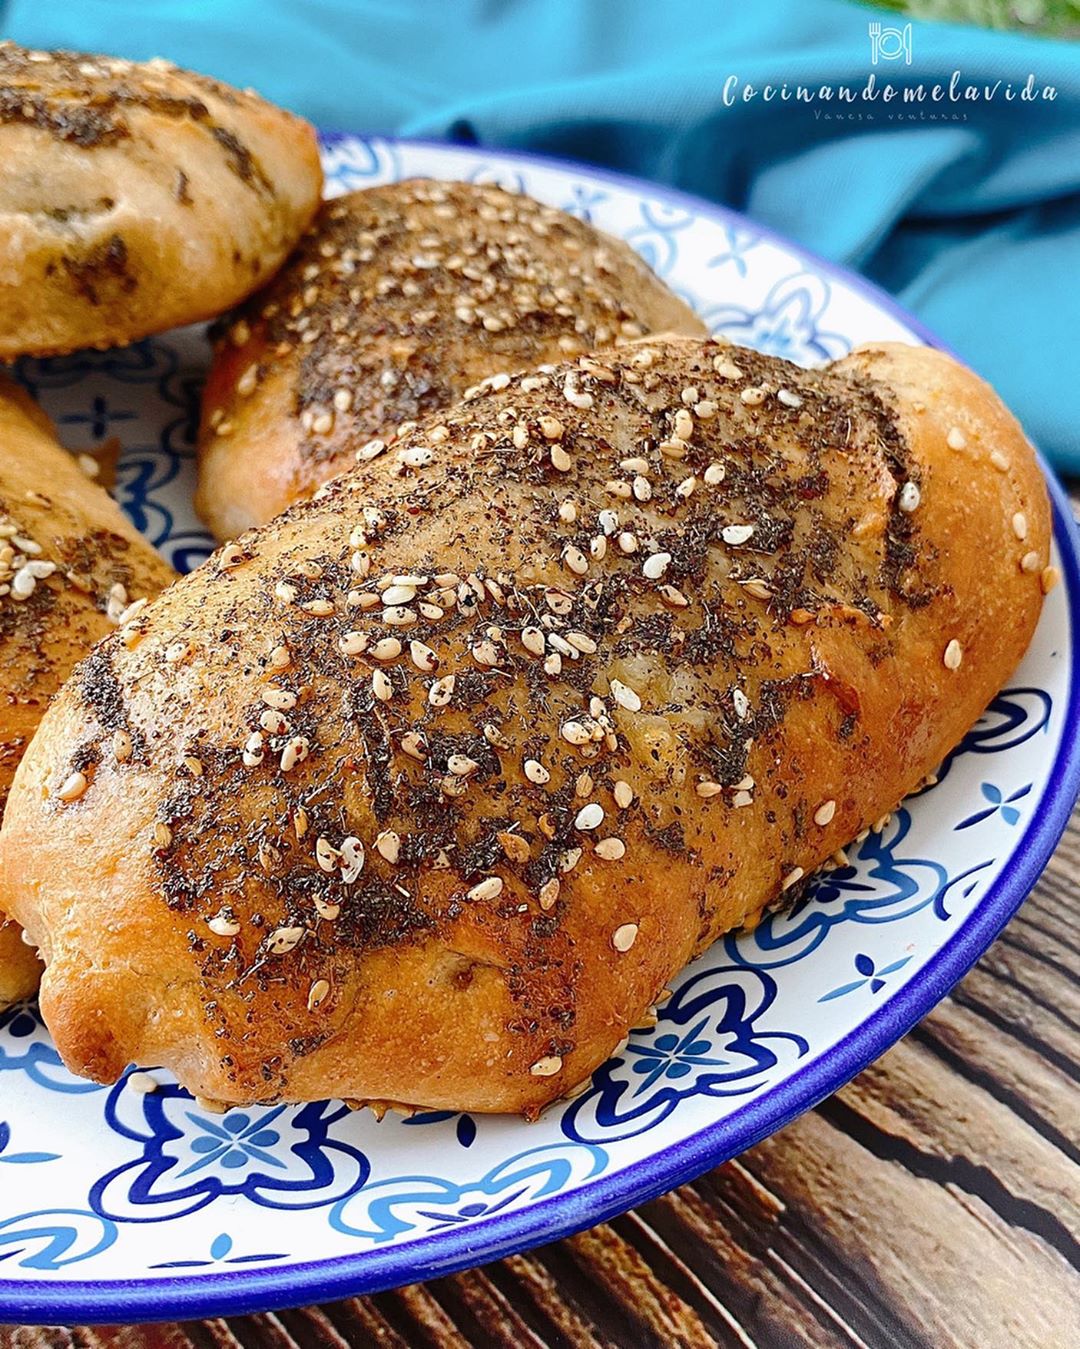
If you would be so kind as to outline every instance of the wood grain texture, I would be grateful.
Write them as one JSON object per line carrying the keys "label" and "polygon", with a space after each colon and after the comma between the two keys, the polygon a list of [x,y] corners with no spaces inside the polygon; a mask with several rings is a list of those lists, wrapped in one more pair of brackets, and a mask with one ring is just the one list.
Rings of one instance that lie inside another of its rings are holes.
{"label": "wood grain texture", "polygon": [[0,1328],[0,1349],[346,1349],[656,1349],[731,1346],[755,1349],[1076,1349],[1080,1334],[1080,808],[1037,887],[996,944],[953,992],[899,1044],[834,1096],[743,1156],[628,1214],[574,1237],[461,1274],[372,1296],[270,1315],[146,1327]]}

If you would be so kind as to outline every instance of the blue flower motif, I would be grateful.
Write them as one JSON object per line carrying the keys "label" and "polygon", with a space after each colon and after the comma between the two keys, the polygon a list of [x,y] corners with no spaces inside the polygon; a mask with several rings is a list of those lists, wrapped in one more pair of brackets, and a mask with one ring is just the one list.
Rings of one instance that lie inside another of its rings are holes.
{"label": "blue flower motif", "polygon": [[58,422],[63,425],[86,426],[90,434],[96,441],[105,437],[114,423],[133,420],[136,414],[129,410],[118,410],[111,408],[105,395],[99,394],[92,398],[87,412],[67,413],[58,417]]}
{"label": "blue flower motif", "polygon": [[802,364],[809,364],[838,358],[851,350],[848,338],[820,326],[830,305],[831,289],[828,283],[816,273],[803,271],[777,281],[758,308],[751,309],[727,303],[714,306],[703,312],[702,317],[713,333],[722,333],[743,345]]}
{"label": "blue flower motif", "polygon": [[855,969],[861,977],[853,981],[842,984],[818,998],[819,1003],[834,1000],[869,984],[870,992],[877,995],[885,986],[887,976],[906,966],[912,958],[911,954],[878,969],[872,957],[862,952],[854,956]]}
{"label": "blue flower motif", "polygon": [[631,1071],[643,1078],[633,1093],[636,1097],[650,1088],[662,1077],[674,1080],[685,1077],[697,1069],[712,1067],[729,1068],[733,1062],[730,1058],[710,1056],[709,1051],[714,1048],[713,1041],[703,1035],[709,1019],[705,1017],[683,1035],[670,1032],[642,1044],[632,1040],[627,1046],[627,1053],[638,1057],[631,1065]]}
{"label": "blue flower motif", "polygon": [[55,1272],[69,1265],[87,1260],[110,1248],[116,1241],[117,1229],[114,1223],[91,1212],[71,1209],[42,1209],[0,1219],[0,1261],[12,1260],[19,1268]]}
{"label": "blue flower motif", "polygon": [[748,1095],[762,1086],[774,1070],[803,1056],[810,1046],[803,1037],[763,1025],[778,989],[769,974],[744,967],[723,965],[705,969],[686,978],[662,1010],[657,1027],[631,1035],[624,1054],[614,1057],[595,1072],[590,1089],[568,1105],[560,1121],[563,1134],[576,1141],[598,1143],[635,1137],[660,1125],[683,1101],[700,1096],[717,1099]]}
{"label": "blue flower motif", "polygon": [[727,243],[727,250],[709,259],[707,265],[710,269],[722,267],[731,264],[740,277],[746,277],[748,272],[746,254],[761,242],[761,235],[756,230],[733,224],[722,227]]}
{"label": "blue flower motif", "polygon": [[1014,826],[1021,820],[1021,813],[1013,803],[1027,797],[1032,789],[1033,784],[1029,783],[1015,791],[1007,797],[1003,796],[1001,789],[992,783],[984,782],[980,784],[981,794],[991,805],[966,817],[954,826],[957,831],[966,829],[998,814],[1009,826]]}
{"label": "blue flower motif", "polygon": [[177,1174],[189,1175],[217,1161],[226,1169],[234,1170],[246,1166],[252,1161],[284,1169],[284,1163],[266,1150],[281,1141],[279,1133],[268,1126],[285,1110],[283,1105],[264,1113],[254,1120],[241,1110],[230,1111],[218,1121],[187,1110],[186,1116],[200,1133],[191,1142],[190,1147],[199,1157]]}
{"label": "blue flower motif", "polygon": [[570,199],[562,204],[561,209],[566,213],[591,223],[592,219],[592,209],[609,199],[609,194],[592,186],[586,186],[579,183],[572,186]]}
{"label": "blue flower motif", "polygon": [[157,1222],[191,1213],[226,1196],[240,1196],[267,1208],[305,1209],[331,1204],[365,1183],[370,1170],[366,1156],[338,1134],[347,1131],[352,1114],[343,1104],[326,1102],[297,1106],[276,1106],[256,1111],[234,1110],[217,1117],[195,1109],[190,1095],[174,1084],[160,1085],[156,1091],[143,1096],[127,1088],[125,1078],[110,1091],[104,1120],[115,1135],[133,1145],[135,1154],[102,1176],[91,1189],[90,1202],[95,1211],[117,1221]]}

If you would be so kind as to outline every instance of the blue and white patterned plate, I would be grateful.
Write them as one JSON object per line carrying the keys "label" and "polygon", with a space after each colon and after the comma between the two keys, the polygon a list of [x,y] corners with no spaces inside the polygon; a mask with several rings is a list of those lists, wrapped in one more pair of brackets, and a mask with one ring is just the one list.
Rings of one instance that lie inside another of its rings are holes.
{"label": "blue and white patterned plate", "polygon": [[[1066,823],[1080,780],[1073,648],[1080,580],[1068,507],[1055,487],[1058,560],[1066,582],[1050,595],[1032,649],[1014,679],[943,767],[936,786],[904,804],[887,827],[851,850],[851,866],[830,873],[794,911],[766,920],[752,936],[726,938],[680,975],[654,1029],[636,1033],[578,1100],[549,1109],[539,1122],[438,1113],[376,1119],[333,1103],[206,1113],[161,1071],[150,1095],[139,1077],[106,1089],[75,1079],[63,1069],[32,1004],[0,1016],[0,1321],[119,1321],[238,1312],[320,1300],[426,1278],[558,1237],[639,1203],[734,1155],[836,1088],[909,1028],[978,957],[1027,894]],[[524,190],[628,239],[717,332],[805,364],[828,360],[866,339],[934,340],[885,296],[737,215],[660,188],[571,165],[468,148],[335,136],[324,147],[331,185],[339,192],[414,174],[491,181]],[[19,375],[41,399],[72,446],[121,439],[118,495],[134,520],[182,571],[210,550],[191,508],[193,436],[207,347],[203,330],[185,330],[117,351],[20,364]]]}

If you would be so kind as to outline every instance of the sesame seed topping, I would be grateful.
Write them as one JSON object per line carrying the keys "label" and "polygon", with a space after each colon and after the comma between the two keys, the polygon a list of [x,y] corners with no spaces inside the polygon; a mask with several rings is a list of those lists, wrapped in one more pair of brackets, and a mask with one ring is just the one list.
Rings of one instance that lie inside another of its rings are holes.
{"label": "sesame seed topping", "polygon": [[703,799],[709,799],[719,795],[723,792],[723,788],[721,784],[717,782],[709,780],[702,780],[697,783],[695,789],[697,796]]}
{"label": "sesame seed topping", "polygon": [[563,739],[572,745],[579,746],[589,743],[592,738],[592,732],[583,724],[575,720],[568,720],[560,727],[560,733]]}
{"label": "sesame seed topping", "polygon": [[374,844],[376,850],[388,863],[395,864],[399,860],[401,843],[400,837],[395,831],[387,830],[379,833]]}
{"label": "sesame seed topping", "polygon": [[536,785],[544,785],[550,781],[550,773],[537,759],[527,759],[524,763],[524,772],[527,780]]}
{"label": "sesame seed topping", "polygon": [[619,706],[631,712],[637,712],[641,710],[642,704],[640,697],[632,688],[617,679],[612,679],[610,683],[612,697]]}
{"label": "sesame seed topping", "polygon": [[596,856],[605,861],[618,861],[624,857],[626,850],[625,843],[617,837],[609,837],[598,842],[594,850]]}
{"label": "sesame seed topping", "polygon": [[917,509],[921,500],[921,494],[919,486],[911,481],[906,481],[899,492],[898,501],[899,509],[905,513],[910,513]]}
{"label": "sesame seed topping", "polygon": [[724,527],[721,532],[724,542],[733,546],[737,546],[747,542],[754,534],[756,527],[752,524],[735,524]]}
{"label": "sesame seed topping", "polygon": [[290,710],[297,706],[297,695],[291,691],[272,685],[264,688],[259,692],[262,702],[272,709],[283,711]]}
{"label": "sesame seed topping", "polygon": [[951,639],[944,650],[943,661],[945,667],[951,671],[959,670],[963,657],[963,648],[957,639]]}
{"label": "sesame seed topping", "polygon": [[125,1080],[125,1086],[137,1095],[143,1096],[152,1094],[158,1090],[159,1084],[155,1078],[149,1073],[144,1071],[132,1071]]}
{"label": "sesame seed topping", "polygon": [[372,671],[371,683],[374,697],[382,702],[389,702],[393,695],[393,685],[389,677],[384,670],[377,668]]}
{"label": "sesame seed topping", "polygon": [[949,448],[959,451],[965,449],[967,442],[966,437],[960,428],[954,426],[949,429],[946,439],[946,442]]}
{"label": "sesame seed topping", "polygon": [[267,949],[270,954],[275,955],[285,954],[296,947],[304,936],[305,929],[300,926],[282,926],[271,932],[267,939]]}
{"label": "sesame seed topping", "polygon": [[781,388],[777,394],[777,399],[781,404],[790,408],[796,409],[802,406],[803,402],[803,398],[794,392],[785,388]]}
{"label": "sesame seed topping", "polygon": [[1041,587],[1044,594],[1049,594],[1060,581],[1060,573],[1057,567],[1053,566],[1047,566],[1043,571],[1041,577]]}
{"label": "sesame seed topping", "polygon": [[428,699],[429,704],[434,707],[440,707],[448,705],[452,697],[456,681],[455,675],[450,674],[432,682],[429,688]]}
{"label": "sesame seed topping", "polygon": [[666,552],[658,552],[650,555],[643,564],[642,571],[646,579],[653,580],[659,580],[664,574],[672,559],[670,554]]}
{"label": "sesame seed topping", "polygon": [[241,929],[241,924],[230,914],[221,913],[209,919],[207,925],[215,935],[228,938],[238,935]]}
{"label": "sesame seed topping", "polygon": [[381,662],[392,662],[399,658],[403,650],[401,641],[395,637],[387,637],[379,640],[370,648],[370,654],[372,658]]}
{"label": "sesame seed topping", "polygon": [[295,736],[289,740],[283,749],[280,760],[280,767],[282,772],[289,772],[298,764],[304,761],[308,756],[310,748],[310,743],[306,736]]}
{"label": "sesame seed topping", "polygon": [[560,891],[560,881],[553,877],[542,885],[538,893],[538,901],[542,909],[547,911],[554,907]]}
{"label": "sesame seed topping", "polygon": [[795,867],[784,876],[781,885],[782,891],[786,891],[799,881],[805,874],[803,868],[799,867]]}
{"label": "sesame seed topping", "polygon": [[726,475],[726,470],[724,465],[720,463],[714,462],[708,465],[705,470],[703,475],[703,479],[706,485],[711,486],[717,485],[723,481]]}
{"label": "sesame seed topping", "polygon": [[815,822],[818,826],[823,828],[830,824],[835,815],[837,803],[834,799],[830,799],[823,802],[816,810],[813,817]]}
{"label": "sesame seed topping", "polygon": [[318,979],[311,984],[307,1001],[307,1007],[310,1012],[316,1011],[325,1000],[330,991],[330,983],[325,979]]}
{"label": "sesame seed topping", "polygon": [[629,783],[623,780],[618,780],[614,783],[613,790],[613,795],[617,806],[621,809],[628,809],[633,802],[634,796],[633,790]]}
{"label": "sesame seed topping", "polygon": [[538,1077],[549,1077],[557,1075],[562,1069],[563,1061],[559,1055],[550,1055],[541,1058],[532,1064],[530,1070],[531,1075]]}
{"label": "sesame seed topping", "polygon": [[1020,564],[1021,570],[1026,573],[1033,573],[1039,571],[1041,567],[1041,561],[1039,553],[1035,551],[1028,551],[1022,558]]}
{"label": "sesame seed topping", "polygon": [[999,450],[993,449],[989,456],[991,464],[1000,472],[1007,472],[1011,466],[1011,462],[1007,456]]}
{"label": "sesame seed topping", "polygon": [[574,821],[575,828],[581,831],[590,831],[598,827],[604,820],[604,811],[600,803],[592,802],[583,807],[577,814]]}
{"label": "sesame seed topping", "polygon": [[1013,531],[1017,539],[1021,541],[1026,539],[1028,531],[1028,524],[1026,516],[1023,512],[1019,511],[1013,514],[1011,522]]}
{"label": "sesame seed topping", "polygon": [[639,924],[631,922],[617,926],[612,935],[612,944],[615,950],[621,953],[625,953],[631,949],[637,938],[639,930]]}
{"label": "sesame seed topping", "polygon": [[88,786],[88,780],[85,774],[80,771],[74,771],[68,775],[59,788],[55,790],[53,794],[55,798],[65,803],[77,800],[84,794]]}
{"label": "sesame seed topping", "polygon": [[483,901],[497,898],[503,892],[504,884],[503,879],[495,875],[486,878],[471,888],[467,893],[467,898],[474,901]]}

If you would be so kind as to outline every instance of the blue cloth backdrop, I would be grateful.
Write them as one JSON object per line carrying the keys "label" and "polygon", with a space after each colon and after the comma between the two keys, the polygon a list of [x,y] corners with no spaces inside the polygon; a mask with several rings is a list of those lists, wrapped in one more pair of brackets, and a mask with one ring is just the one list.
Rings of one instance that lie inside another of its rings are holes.
{"label": "blue cloth backdrop", "polygon": [[[891,291],[998,388],[1061,469],[1080,471],[1080,45],[951,25],[913,24],[908,65],[896,37],[887,35],[874,68],[868,24],[901,27],[901,16],[837,0],[82,0],[0,0],[0,33],[27,45],[67,47],[144,58],[157,55],[260,91],[328,128],[462,138],[573,157],[665,182],[736,207],[826,255],[861,270]],[[958,68],[962,85],[999,85],[993,97],[973,103],[904,106],[917,116],[890,122],[885,105],[800,104],[763,97],[764,85],[863,86],[873,70],[879,85],[947,82]],[[1055,86],[1054,101],[1006,99],[1006,84],[1018,91],[1031,73],[1036,91]],[[758,97],[740,101],[747,84],[758,88]],[[874,112],[872,122],[837,115]]]}

